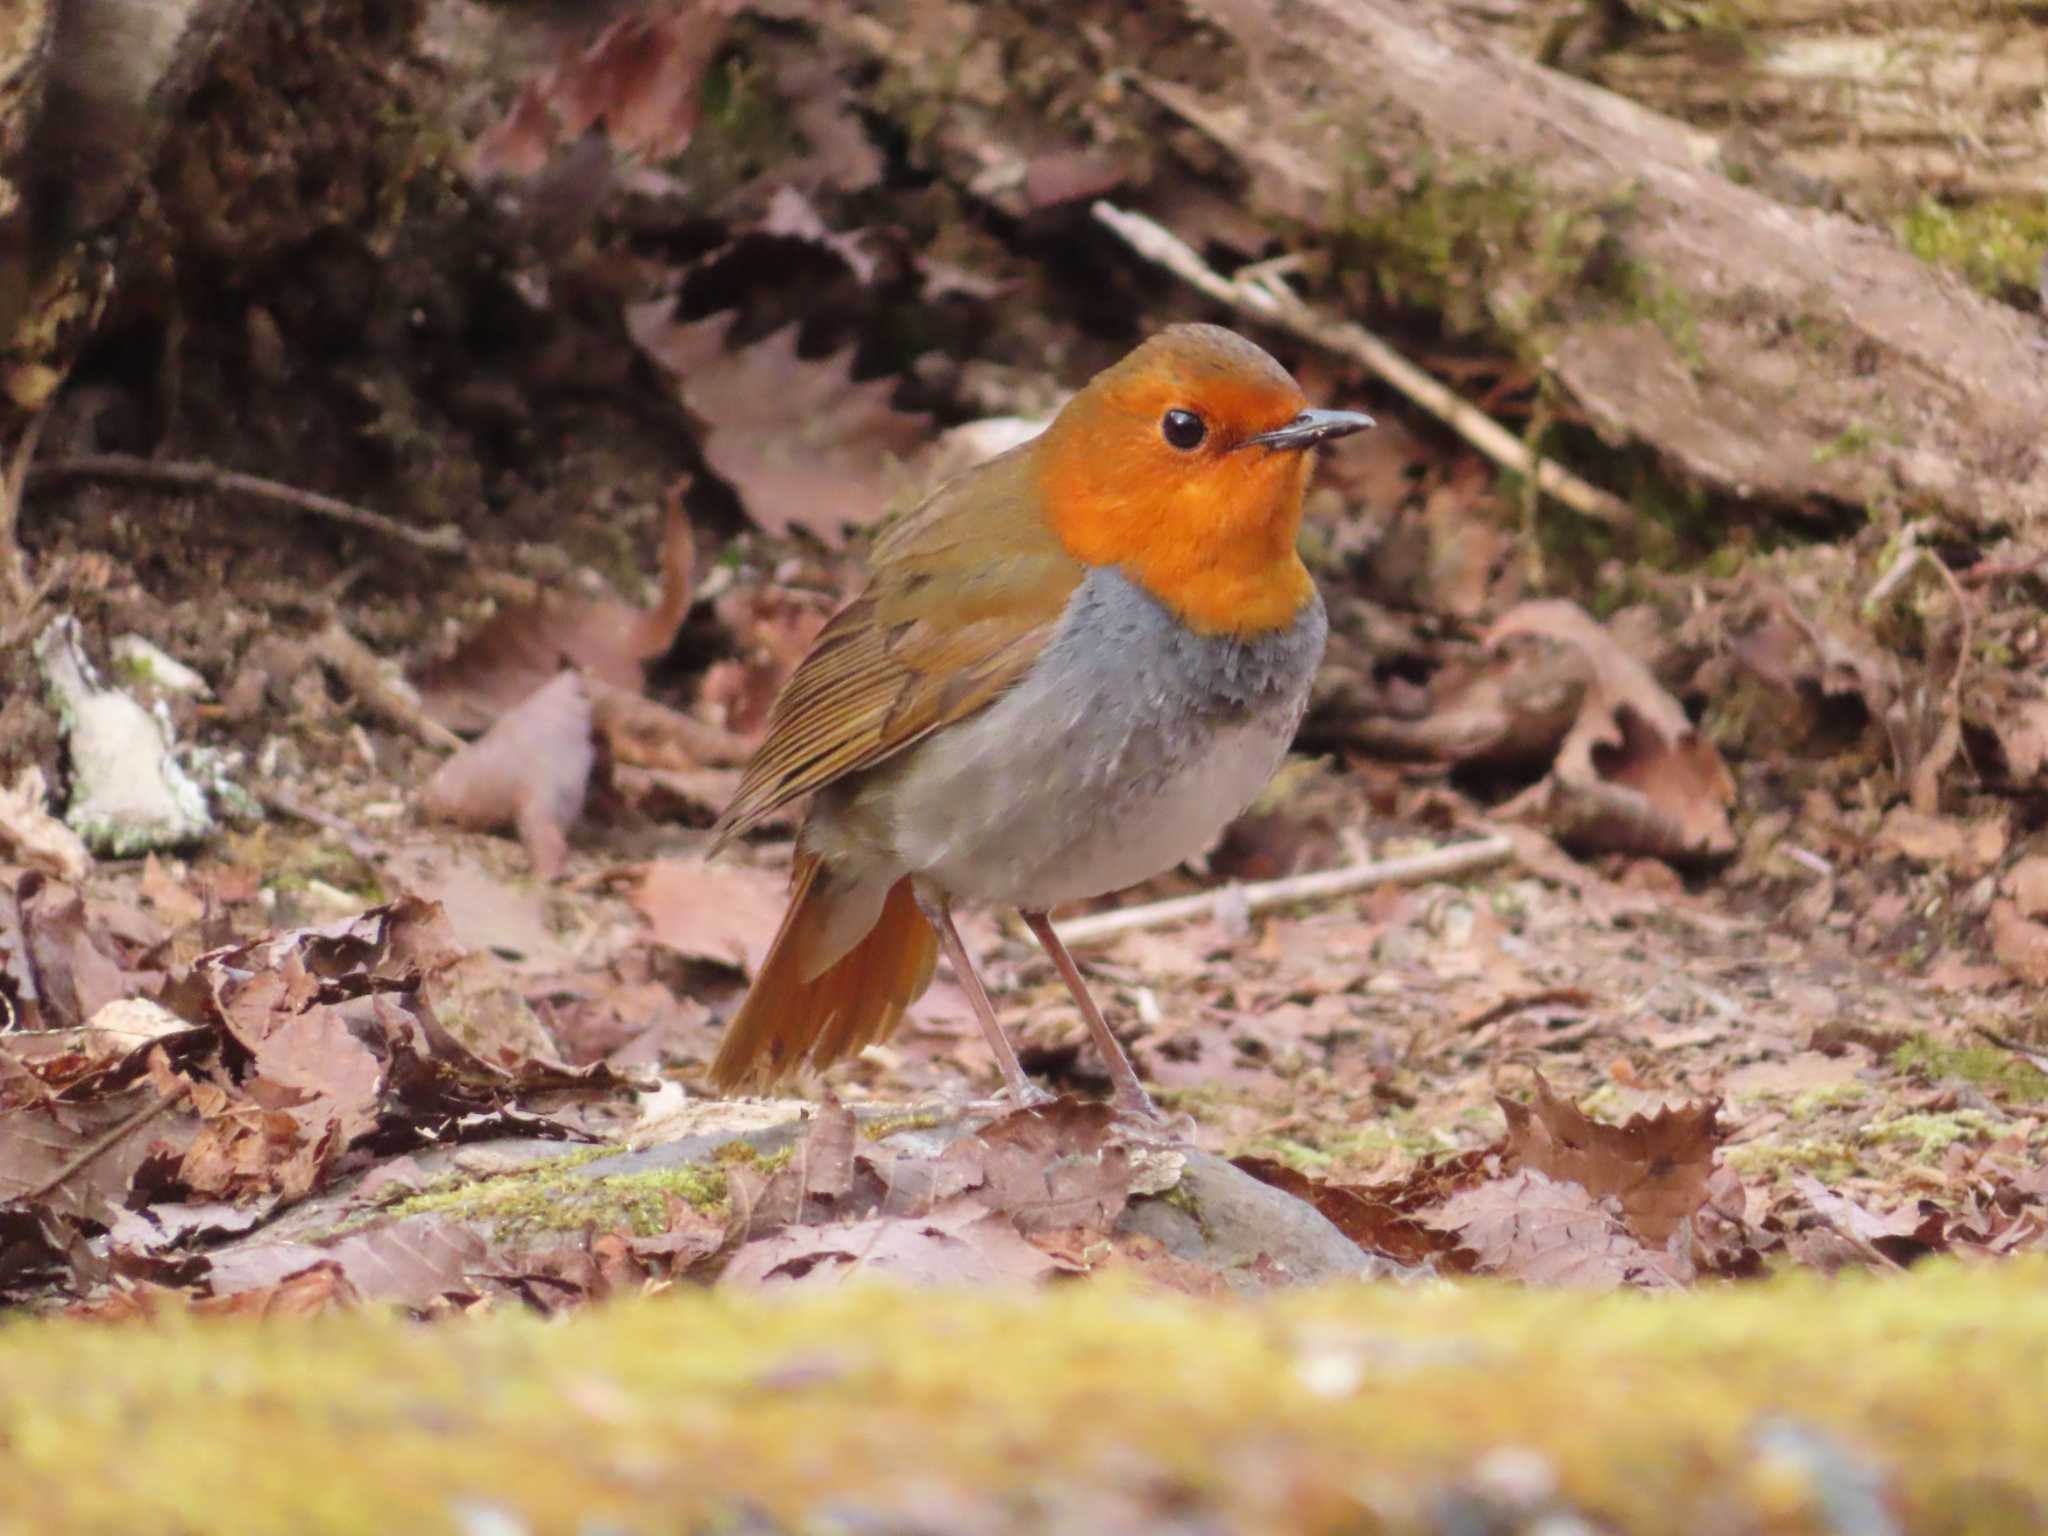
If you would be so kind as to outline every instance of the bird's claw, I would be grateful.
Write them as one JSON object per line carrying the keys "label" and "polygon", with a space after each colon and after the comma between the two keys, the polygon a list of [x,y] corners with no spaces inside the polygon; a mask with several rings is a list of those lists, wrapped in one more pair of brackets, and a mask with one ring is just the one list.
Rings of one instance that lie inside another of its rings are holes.
{"label": "bird's claw", "polygon": [[1039,1108],[1055,1102],[1057,1095],[1038,1085],[1028,1082],[1006,1085],[995,1093],[994,1102],[1025,1110]]}

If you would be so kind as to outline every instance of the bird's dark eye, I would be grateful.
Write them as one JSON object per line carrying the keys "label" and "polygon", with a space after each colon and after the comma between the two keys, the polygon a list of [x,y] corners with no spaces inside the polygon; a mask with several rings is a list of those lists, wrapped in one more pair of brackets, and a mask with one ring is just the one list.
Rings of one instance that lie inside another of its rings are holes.
{"label": "bird's dark eye", "polygon": [[1164,439],[1173,447],[1180,450],[1191,450],[1200,445],[1206,436],[1207,428],[1201,417],[1189,410],[1176,408],[1167,411],[1162,420],[1161,429]]}

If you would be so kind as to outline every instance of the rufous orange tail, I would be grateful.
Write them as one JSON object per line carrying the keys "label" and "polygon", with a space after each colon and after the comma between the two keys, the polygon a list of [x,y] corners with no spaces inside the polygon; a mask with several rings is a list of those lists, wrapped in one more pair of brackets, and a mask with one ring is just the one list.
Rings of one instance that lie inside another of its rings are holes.
{"label": "rufous orange tail", "polygon": [[936,935],[916,904],[908,877],[891,888],[874,927],[853,949],[813,979],[803,980],[797,962],[815,929],[824,922],[833,896],[814,856],[799,855],[793,874],[790,905],[765,960],[738,1012],[729,1022],[709,1077],[721,1089],[771,1085],[793,1074],[805,1062],[820,1069],[887,1036],[932,980],[938,948]]}

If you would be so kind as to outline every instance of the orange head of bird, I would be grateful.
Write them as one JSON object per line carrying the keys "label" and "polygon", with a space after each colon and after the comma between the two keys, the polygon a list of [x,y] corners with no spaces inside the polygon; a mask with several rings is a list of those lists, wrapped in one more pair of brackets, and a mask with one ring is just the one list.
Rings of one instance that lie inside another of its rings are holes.
{"label": "orange head of bird", "polygon": [[1151,338],[1076,394],[1036,444],[1038,487],[1049,521],[1066,549],[1085,564],[1117,566],[1199,633],[1243,636],[1288,627],[1308,600],[1313,587],[1295,548],[1313,446],[1373,426],[1370,416],[1310,408],[1292,376],[1262,348],[1227,330],[1209,325],[1179,325]]}

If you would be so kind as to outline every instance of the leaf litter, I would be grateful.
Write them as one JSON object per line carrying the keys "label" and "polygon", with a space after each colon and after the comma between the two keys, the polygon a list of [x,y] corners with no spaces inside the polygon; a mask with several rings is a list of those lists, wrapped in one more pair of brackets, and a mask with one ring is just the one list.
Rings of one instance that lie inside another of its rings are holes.
{"label": "leaf litter", "polygon": [[[502,1301],[544,1309],[675,1278],[815,1286],[863,1269],[991,1284],[1120,1267],[1189,1290],[1224,1277],[1119,1225],[1162,1189],[1172,1158],[1071,1097],[1102,1086],[1070,1002],[1031,944],[991,918],[969,929],[1028,1064],[1069,1094],[1050,1109],[978,1118],[958,1105],[991,1077],[962,1003],[945,978],[900,1032],[833,1080],[845,1101],[765,1150],[736,1105],[710,1106],[691,1159],[641,1187],[613,1172],[564,1205],[566,1226],[504,1215],[523,1182],[569,1187],[635,1139],[658,1105],[689,1097],[779,913],[784,826],[729,865],[703,865],[692,832],[714,815],[780,684],[857,577],[861,533],[913,495],[936,420],[973,442],[1013,441],[1123,339],[1066,320],[1035,266],[956,217],[924,252],[857,200],[893,175],[828,56],[769,60],[807,150],[772,174],[707,177],[703,95],[737,5],[614,14],[573,33],[543,18],[538,62],[496,106],[470,164],[545,241],[516,286],[536,315],[604,303],[694,458],[667,466],[654,602],[589,596],[605,583],[510,577],[517,550],[486,532],[432,614],[370,580],[301,639],[271,620],[292,605],[239,589],[199,594],[198,611],[252,607],[265,621],[194,656],[223,702],[198,716],[264,754],[273,782],[331,822],[226,834],[185,863],[95,864],[56,834],[45,807],[59,761],[4,761],[0,894],[0,1295],[121,1312],[179,1293],[261,1316],[388,1297],[426,1313]],[[1890,1265],[2043,1246],[2048,1045],[2022,987],[2048,973],[2048,854],[2021,808],[2048,758],[2035,561],[1890,527],[1744,559],[1733,576],[1628,566],[1627,605],[1576,606],[1612,575],[1538,568],[1488,463],[1395,421],[1325,457],[1309,538],[1336,632],[1303,742],[1323,767],[1282,781],[1215,851],[1124,898],[1135,902],[1421,848],[1513,816],[1518,866],[1469,885],[1382,890],[1320,907],[1123,935],[1086,956],[1114,1023],[1188,1137],[1315,1207],[1360,1248],[1414,1265],[1548,1283],[1664,1286],[1781,1263]],[[1111,157],[1051,150],[991,197],[1024,213],[1144,172]],[[842,276],[814,293],[748,276],[760,252],[793,250]],[[953,341],[913,360],[887,347],[907,288]],[[602,548],[608,508],[571,495],[547,503],[546,531]],[[1220,245],[1267,238],[1215,199],[1182,203]],[[1511,364],[1438,358],[1484,374],[1506,415],[1528,382]],[[142,597],[125,630],[217,630]],[[1357,382],[1315,357],[1289,357],[1321,400]],[[409,659],[412,702],[356,628]],[[449,817],[418,841],[389,827],[421,807]],[[451,729],[480,739],[431,772]],[[109,551],[110,591],[136,573]]]}

